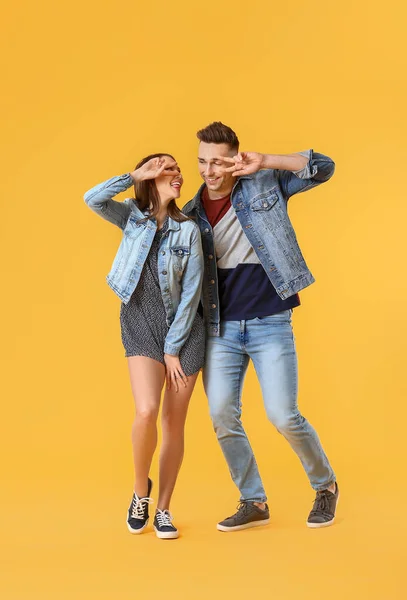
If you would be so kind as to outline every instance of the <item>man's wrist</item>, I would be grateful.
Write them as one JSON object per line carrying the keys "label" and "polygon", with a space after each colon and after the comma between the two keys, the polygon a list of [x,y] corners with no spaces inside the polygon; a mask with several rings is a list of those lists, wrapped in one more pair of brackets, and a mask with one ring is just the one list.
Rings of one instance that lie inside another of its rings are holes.
{"label": "man's wrist", "polygon": [[283,169],[294,172],[302,170],[306,165],[309,159],[298,153],[293,153],[295,154],[279,155],[267,154],[263,155],[263,159],[261,165],[261,169],[270,169],[283,170]]}
{"label": "man's wrist", "polygon": [[275,167],[275,159],[273,162],[273,159],[275,155],[266,154],[262,154],[262,159],[260,167],[262,169],[271,169]]}

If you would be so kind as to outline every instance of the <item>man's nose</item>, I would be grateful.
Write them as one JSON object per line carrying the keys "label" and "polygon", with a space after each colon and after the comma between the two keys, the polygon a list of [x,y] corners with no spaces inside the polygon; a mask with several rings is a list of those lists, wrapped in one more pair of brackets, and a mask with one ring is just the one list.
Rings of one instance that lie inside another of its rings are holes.
{"label": "man's nose", "polygon": [[212,164],[207,164],[204,172],[206,176],[209,176],[214,174],[214,169]]}

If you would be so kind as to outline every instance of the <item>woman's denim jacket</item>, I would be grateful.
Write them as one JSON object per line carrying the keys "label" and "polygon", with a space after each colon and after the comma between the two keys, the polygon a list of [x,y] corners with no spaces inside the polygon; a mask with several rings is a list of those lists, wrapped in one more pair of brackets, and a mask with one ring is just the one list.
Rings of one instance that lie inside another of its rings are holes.
{"label": "woman's denim jacket", "polygon": [[[168,231],[161,238],[158,257],[158,276],[169,329],[165,342],[164,352],[173,355],[178,355],[190,333],[200,300],[203,275],[203,257],[199,227],[192,221],[178,222],[169,217]],[[87,205],[103,218],[123,229],[123,237],[107,279],[108,284],[124,303],[128,302],[137,285],[157,229],[156,219],[146,219],[146,214],[139,209],[134,199],[130,198],[122,202],[113,201],[112,197],[132,187],[134,183],[129,173],[121,176],[112,178],[94,187],[85,194],[84,199]]]}
{"label": "woman's denim jacket", "polygon": [[[298,153],[308,158],[308,162],[304,168],[295,172],[273,169],[261,170],[251,175],[239,177],[232,191],[231,203],[243,230],[280,298],[286,299],[314,282],[314,278],[305,261],[297,241],[296,235],[287,212],[287,201],[293,195],[310,189],[328,180],[334,173],[335,165],[332,159],[322,154],[309,150]],[[183,212],[197,221],[201,232],[205,264],[205,272],[203,286],[203,309],[209,335],[219,336],[220,319],[216,257],[214,245],[213,232],[201,203],[202,186],[194,198],[184,206]]]}

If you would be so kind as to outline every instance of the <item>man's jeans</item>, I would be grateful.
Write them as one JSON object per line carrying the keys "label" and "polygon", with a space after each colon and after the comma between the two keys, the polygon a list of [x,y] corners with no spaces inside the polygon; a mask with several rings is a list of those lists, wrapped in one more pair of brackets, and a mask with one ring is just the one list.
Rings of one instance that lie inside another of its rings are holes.
{"label": "man's jeans", "polygon": [[324,490],[335,482],[335,477],[315,431],[305,418],[299,412],[297,402],[297,359],[291,323],[292,309],[270,316],[243,321],[222,321],[220,337],[208,337],[203,379],[206,393],[208,397],[213,425],[233,479],[241,493],[241,500],[267,501],[254,455],[241,421],[241,399],[243,383],[249,360],[252,359],[261,386],[267,417],[287,440],[300,459],[314,490]]}

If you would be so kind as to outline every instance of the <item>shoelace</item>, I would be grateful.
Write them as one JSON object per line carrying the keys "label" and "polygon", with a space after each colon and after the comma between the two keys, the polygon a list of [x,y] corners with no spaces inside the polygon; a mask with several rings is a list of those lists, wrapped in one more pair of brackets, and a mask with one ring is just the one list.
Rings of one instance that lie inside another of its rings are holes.
{"label": "shoelace", "polygon": [[314,505],[313,512],[320,512],[324,513],[326,512],[330,513],[330,503],[328,495],[325,491],[317,494]]}
{"label": "shoelace", "polygon": [[135,493],[132,503],[132,507],[131,518],[140,519],[144,519],[145,515],[144,514],[148,504],[151,504],[153,501],[153,499],[146,497],[142,498],[138,498]]}
{"label": "shoelace", "polygon": [[168,510],[163,510],[157,509],[156,513],[156,517],[159,527],[164,527],[166,526],[173,527],[172,520],[173,518],[171,514]]}
{"label": "shoelace", "polygon": [[249,511],[250,513],[251,505],[246,502],[240,502],[237,507],[238,511],[238,513],[243,513],[245,516]]}
{"label": "shoelace", "polygon": [[231,518],[241,514],[242,515],[246,515],[250,512],[252,507],[251,506],[248,502],[242,501],[237,505],[237,513],[227,518]]}

